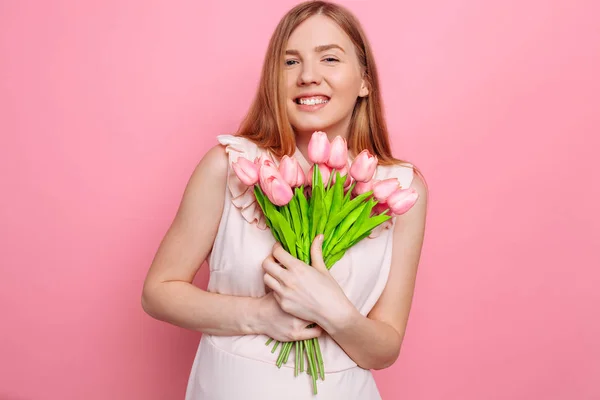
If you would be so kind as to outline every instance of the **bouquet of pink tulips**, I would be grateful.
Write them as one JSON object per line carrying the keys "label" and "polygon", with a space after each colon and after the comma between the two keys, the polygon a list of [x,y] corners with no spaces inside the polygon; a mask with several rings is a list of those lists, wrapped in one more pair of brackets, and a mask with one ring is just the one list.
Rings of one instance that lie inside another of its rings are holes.
{"label": "bouquet of pink tulips", "polygon": [[[325,132],[314,132],[309,143],[308,156],[313,165],[307,177],[295,158],[284,156],[278,167],[264,156],[253,161],[240,157],[232,166],[237,176],[246,185],[253,186],[256,198],[265,216],[266,222],[276,240],[281,243],[283,248],[293,256],[311,265],[310,246],[317,235],[324,234],[324,239],[322,252],[326,267],[330,269],[342,257],[348,249],[369,235],[373,229],[396,215],[403,214],[415,204],[418,194],[413,188],[401,188],[398,180],[394,178],[378,181],[373,179],[378,163],[377,157],[364,150],[349,165],[346,139],[338,136],[330,143]],[[318,338],[307,340],[282,343],[277,363],[278,367],[287,362],[293,346],[295,351],[295,376],[304,371],[305,354],[307,359],[306,371],[312,378],[314,394],[317,394],[316,381],[318,377],[324,380],[324,366]],[[276,341],[271,352],[275,352],[280,342]]]}

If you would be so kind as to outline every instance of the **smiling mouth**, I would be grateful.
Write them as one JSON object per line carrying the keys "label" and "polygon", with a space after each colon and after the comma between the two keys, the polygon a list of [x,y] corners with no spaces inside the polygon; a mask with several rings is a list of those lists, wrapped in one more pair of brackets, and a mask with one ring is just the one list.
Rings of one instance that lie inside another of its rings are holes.
{"label": "smiling mouth", "polygon": [[301,97],[294,99],[294,103],[301,105],[316,105],[325,104],[329,102],[331,98],[324,96],[317,96],[313,97]]}

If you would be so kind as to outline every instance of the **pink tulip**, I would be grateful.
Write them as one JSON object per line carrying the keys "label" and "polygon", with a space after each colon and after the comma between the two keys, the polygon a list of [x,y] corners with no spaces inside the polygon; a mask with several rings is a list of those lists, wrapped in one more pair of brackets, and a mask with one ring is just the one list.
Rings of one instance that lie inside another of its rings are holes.
{"label": "pink tulip", "polygon": [[418,194],[414,188],[408,188],[406,189],[398,189],[394,192],[388,197],[387,202],[393,214],[398,215],[404,214],[406,212],[415,204],[418,198]]}
{"label": "pink tulip", "polygon": [[243,157],[238,157],[237,162],[233,162],[232,165],[234,171],[238,177],[244,184],[248,186],[252,186],[256,184],[259,180],[259,167],[254,163],[247,159]]}
{"label": "pink tulip", "polygon": [[267,183],[268,179],[272,177],[283,180],[283,179],[276,167],[263,164],[260,166],[259,173],[259,181],[262,191],[266,192],[268,184]]}
{"label": "pink tulip", "polygon": [[336,136],[331,145],[330,154],[328,159],[327,164],[330,168],[341,169],[345,167],[348,161],[348,151],[346,139],[340,136]]}
{"label": "pink tulip", "polygon": [[275,163],[264,153],[262,153],[261,156],[256,158],[255,160],[255,164],[256,164],[259,166],[264,165],[268,166],[275,167]]}
{"label": "pink tulip", "polygon": [[292,188],[301,186],[304,182],[304,174],[301,167],[299,165],[297,159],[284,155],[279,166],[279,171],[284,180],[289,184]]}
{"label": "pink tulip", "polygon": [[370,191],[373,190],[373,185],[379,181],[374,180],[370,180],[366,182],[359,182],[361,181],[356,182],[356,184],[354,188],[354,194],[356,195],[360,195]]}
{"label": "pink tulip", "polygon": [[400,187],[398,179],[394,178],[389,178],[391,179],[386,179],[379,182],[373,185],[373,193],[375,198],[380,202],[386,202],[389,196],[393,193]]}
{"label": "pink tulip", "polygon": [[267,179],[267,188],[266,192],[267,196],[272,203],[278,206],[283,206],[289,203],[293,196],[293,192],[289,184],[284,180],[277,177],[273,176]]}
{"label": "pink tulip", "polygon": [[[326,186],[329,180],[331,174],[331,170],[329,168],[326,164],[318,164],[318,168],[319,168],[324,186]],[[310,169],[308,176],[308,185],[311,186],[312,184],[312,180],[314,169],[314,164]]]}
{"label": "pink tulip", "polygon": [[287,204],[293,196],[291,188],[283,178],[279,172],[278,169],[273,166],[263,164],[260,168],[259,173],[259,180],[261,189],[273,204],[280,206]]}
{"label": "pink tulip", "polygon": [[308,156],[311,162],[315,164],[324,164],[329,160],[331,145],[328,138],[326,133],[318,131],[313,133],[308,146]]}
{"label": "pink tulip", "polygon": [[352,164],[350,170],[350,174],[356,181],[361,182],[366,182],[370,180],[374,175],[378,162],[378,160],[376,156],[370,154],[368,150],[363,150],[355,159]]}

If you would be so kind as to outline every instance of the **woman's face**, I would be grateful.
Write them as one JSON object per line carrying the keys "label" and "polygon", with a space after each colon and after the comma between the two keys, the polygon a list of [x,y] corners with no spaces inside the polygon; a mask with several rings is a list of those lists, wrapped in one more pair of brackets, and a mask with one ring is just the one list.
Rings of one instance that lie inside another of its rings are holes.
{"label": "woman's face", "polygon": [[324,131],[332,138],[338,135],[346,137],[353,109],[358,96],[366,96],[368,92],[365,80],[362,79],[362,73],[354,47],[350,39],[336,23],[327,17],[320,15],[311,17],[298,26],[291,35],[287,44],[283,68],[286,79],[287,96],[286,101],[289,119],[297,134],[306,139],[315,131]]}

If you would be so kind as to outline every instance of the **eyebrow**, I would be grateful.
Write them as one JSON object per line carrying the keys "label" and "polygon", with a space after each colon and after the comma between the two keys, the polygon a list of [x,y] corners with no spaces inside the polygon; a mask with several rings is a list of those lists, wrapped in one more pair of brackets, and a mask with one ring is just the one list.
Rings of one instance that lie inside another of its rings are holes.
{"label": "eyebrow", "polygon": [[[336,48],[340,50],[345,53],[344,49],[340,46],[336,44],[329,44],[325,45],[321,45],[314,48],[315,52],[321,52],[334,48]],[[289,49],[285,51],[286,56],[287,55],[299,55],[299,50]]]}

